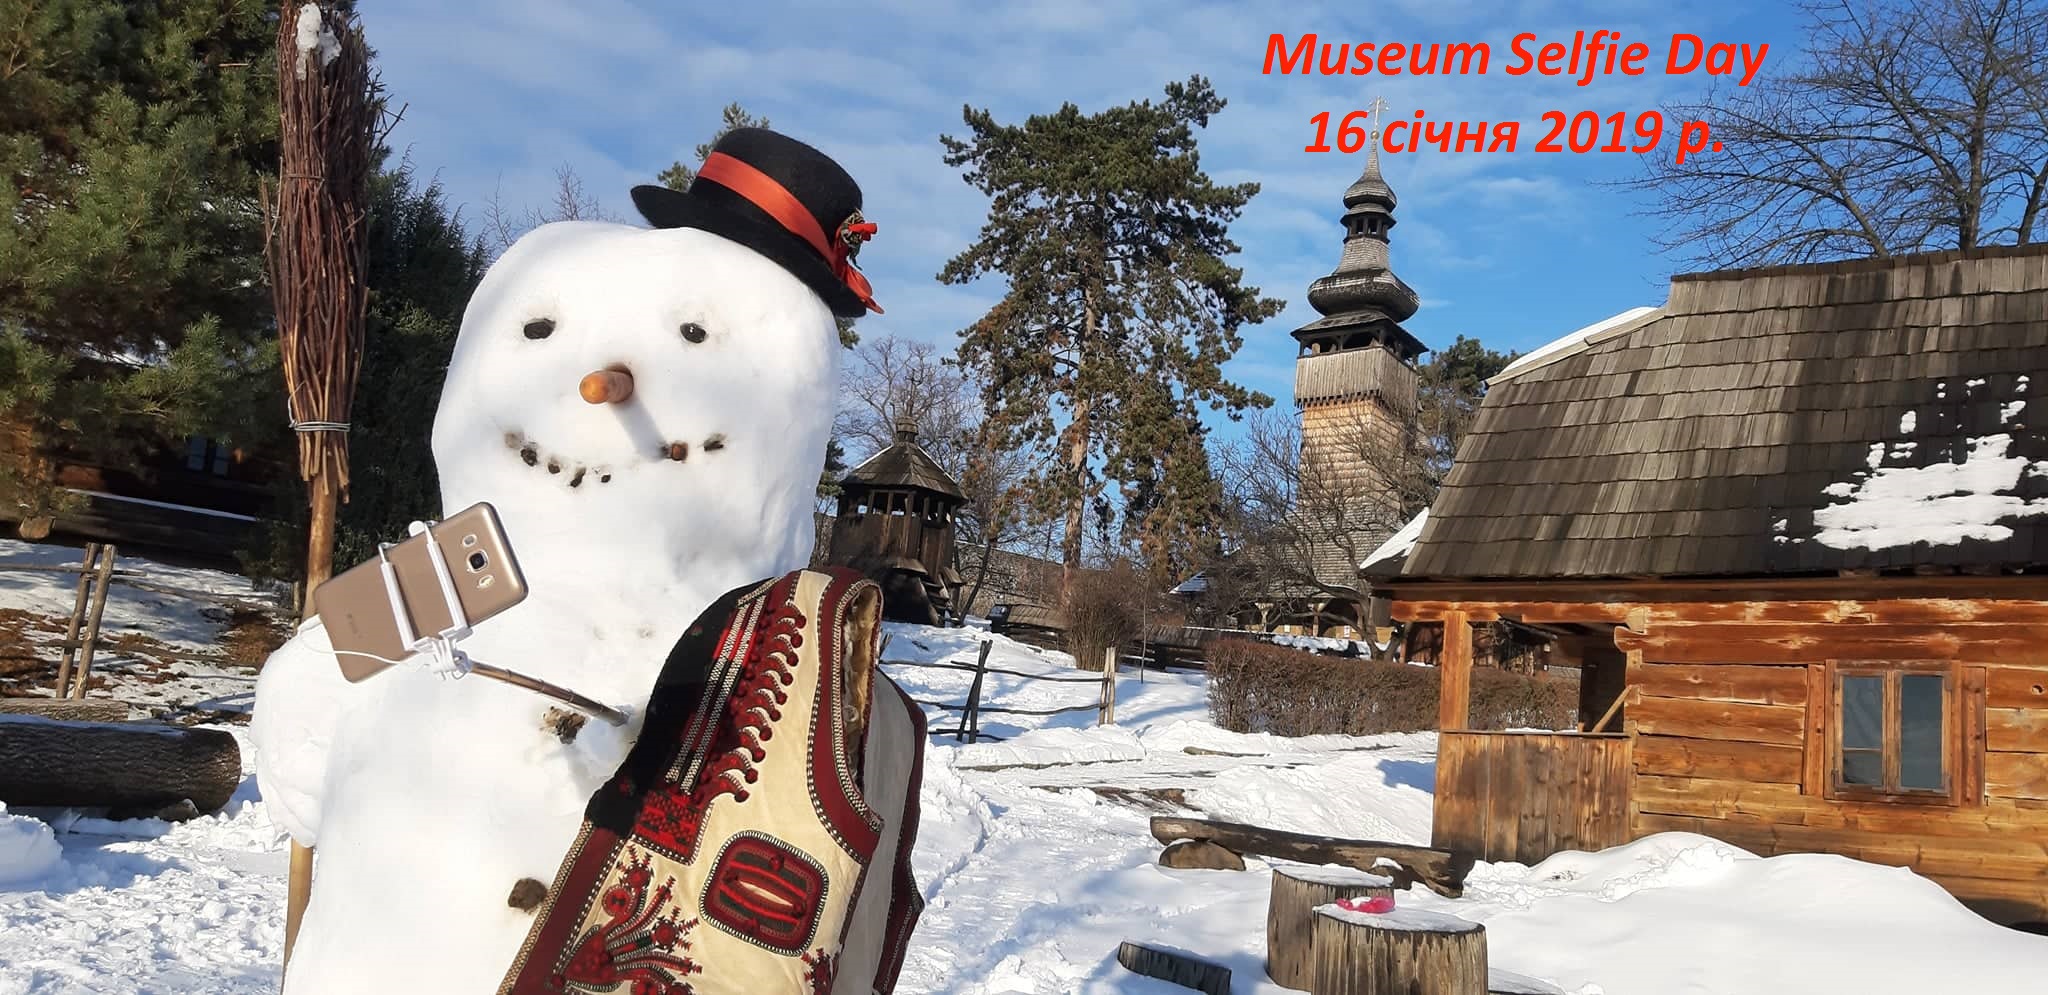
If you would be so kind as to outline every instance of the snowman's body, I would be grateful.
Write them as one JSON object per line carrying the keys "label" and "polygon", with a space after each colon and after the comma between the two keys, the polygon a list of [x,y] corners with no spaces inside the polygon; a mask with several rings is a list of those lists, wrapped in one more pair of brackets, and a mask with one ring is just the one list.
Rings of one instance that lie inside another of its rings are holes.
{"label": "snowman's body", "polygon": [[[520,241],[486,275],[467,311],[432,434],[446,515],[483,500],[494,504],[531,590],[525,602],[477,627],[461,647],[474,659],[552,682],[639,715],[669,649],[706,606],[726,590],[805,566],[815,537],[810,518],[831,417],[838,347],[830,310],[782,267],[707,231],[573,222],[544,226]],[[473,676],[455,681],[399,666],[354,686],[342,680],[320,627],[308,626],[265,665],[253,722],[261,787],[276,817],[300,843],[317,846],[316,882],[293,954],[284,995],[414,991],[458,994],[495,992],[534,920],[509,900],[521,880],[552,881],[591,795],[618,766],[639,729],[590,720],[564,743],[546,697]],[[633,375],[633,397],[622,404],[589,404],[576,393],[582,375],[619,367]]]}

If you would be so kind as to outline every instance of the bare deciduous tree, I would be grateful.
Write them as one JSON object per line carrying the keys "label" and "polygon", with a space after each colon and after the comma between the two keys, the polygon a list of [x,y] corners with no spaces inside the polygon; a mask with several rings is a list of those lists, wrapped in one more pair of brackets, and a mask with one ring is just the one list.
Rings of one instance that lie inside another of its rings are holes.
{"label": "bare deciduous tree", "polygon": [[1644,157],[1645,173],[1623,185],[1655,193],[1661,203],[1650,213],[1668,222],[1661,243],[1716,267],[1811,261],[2032,241],[2039,236],[2048,196],[2048,7],[2029,0],[1816,0],[1806,3],[1810,59],[1796,69],[1774,64],[1747,87],[1721,89],[1698,102],[1664,108],[1668,131],[1684,121],[1706,121],[1722,151],[1705,151],[1676,162],[1674,133]]}
{"label": "bare deciduous tree", "polygon": [[1216,599],[1252,591],[1262,596],[1355,598],[1362,586],[1355,573],[1361,561],[1434,499],[1484,395],[1486,381],[1502,372],[1516,357],[1487,349],[1479,340],[1460,336],[1417,369],[1416,409],[1409,419],[1390,411],[1353,407],[1337,413],[1310,413],[1315,427],[1305,436],[1298,414],[1259,413],[1250,418],[1244,438],[1221,455],[1235,547],[1229,564],[1211,572],[1210,608],[1227,614],[1237,607]]}
{"label": "bare deciduous tree", "polygon": [[586,191],[582,180],[571,166],[564,164],[556,169],[557,184],[550,204],[544,209],[529,209],[517,216],[511,215],[503,204],[502,189],[495,190],[485,209],[483,223],[484,233],[495,254],[501,253],[528,232],[542,225],[558,221],[581,220],[619,222],[620,218],[604,209],[599,199]]}
{"label": "bare deciduous tree", "polygon": [[897,424],[907,421],[917,429],[920,445],[957,479],[965,467],[964,451],[977,420],[977,406],[964,371],[948,361],[944,350],[930,343],[892,336],[862,342],[848,357],[843,382],[838,435],[852,453],[863,456],[882,450],[893,442]]}
{"label": "bare deciduous tree", "polygon": [[[918,433],[918,443],[961,487],[968,499],[956,514],[956,536],[960,544],[958,568],[971,586],[961,606],[971,605],[996,568],[997,551],[1025,538],[1017,485],[1032,466],[1027,454],[995,445],[980,414],[978,385],[941,349],[929,343],[892,336],[861,341],[850,356],[842,383],[841,409],[837,433],[854,461],[864,459],[893,443],[898,424],[908,422]],[[1003,584],[1022,583],[1022,578],[996,578]]]}
{"label": "bare deciduous tree", "polygon": [[1320,429],[1309,446],[1295,418],[1265,412],[1252,416],[1242,442],[1226,450],[1224,461],[1238,540],[1233,571],[1251,575],[1267,595],[1319,593],[1337,598],[1357,597],[1356,565],[1428,501],[1435,477],[1422,450],[1383,420],[1368,418],[1361,412]]}

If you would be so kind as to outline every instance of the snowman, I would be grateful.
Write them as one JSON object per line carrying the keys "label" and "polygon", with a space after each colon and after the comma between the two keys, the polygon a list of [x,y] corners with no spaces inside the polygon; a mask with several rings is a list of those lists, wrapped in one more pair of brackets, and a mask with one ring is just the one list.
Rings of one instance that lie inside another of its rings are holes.
{"label": "snowman", "polygon": [[588,720],[527,689],[400,666],[357,684],[344,682],[322,627],[311,621],[262,670],[252,726],[260,786],[274,820],[318,856],[312,889],[284,980],[283,995],[412,991],[446,993],[630,992],[639,995],[889,991],[919,905],[907,860],[915,829],[922,715],[875,667],[879,592],[853,575],[803,571],[814,542],[814,492],[834,409],[839,344],[833,319],[879,309],[850,257],[875,229],[860,217],[860,189],[836,163],[812,147],[765,129],[738,129],[719,141],[687,193],[639,186],[633,200],[654,229],[595,222],[550,223],[521,238],[486,273],[466,311],[431,434],[446,515],[483,501],[494,505],[530,590],[524,602],[477,626],[459,646],[471,658],[620,707],[627,724]]}

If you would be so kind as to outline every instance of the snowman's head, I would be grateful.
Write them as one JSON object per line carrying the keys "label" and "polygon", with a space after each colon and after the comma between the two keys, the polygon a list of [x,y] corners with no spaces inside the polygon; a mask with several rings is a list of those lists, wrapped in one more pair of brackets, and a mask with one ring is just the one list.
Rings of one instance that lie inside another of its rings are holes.
{"label": "snowman's head", "polygon": [[839,343],[832,313],[821,299],[782,266],[722,236],[691,228],[648,229],[594,222],[561,222],[540,227],[514,244],[488,271],[469,304],[447,375],[431,439],[447,513],[484,500],[496,506],[531,583],[537,569],[603,571],[609,564],[645,572],[653,562],[681,572],[722,563],[763,572],[801,566],[815,535],[809,522],[834,410]]}

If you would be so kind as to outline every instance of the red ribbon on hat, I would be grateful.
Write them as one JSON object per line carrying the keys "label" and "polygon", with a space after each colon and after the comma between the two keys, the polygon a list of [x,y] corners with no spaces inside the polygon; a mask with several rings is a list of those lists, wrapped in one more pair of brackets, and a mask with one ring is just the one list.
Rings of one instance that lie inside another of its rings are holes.
{"label": "red ribbon on hat", "polygon": [[810,210],[780,184],[750,164],[724,153],[713,152],[698,171],[699,177],[726,187],[764,211],[790,232],[802,238],[823,256],[838,279],[868,308],[878,314],[884,310],[873,300],[871,284],[852,263],[856,246],[874,237],[878,229],[876,224],[861,220],[858,211],[841,224],[835,238],[828,238]]}

